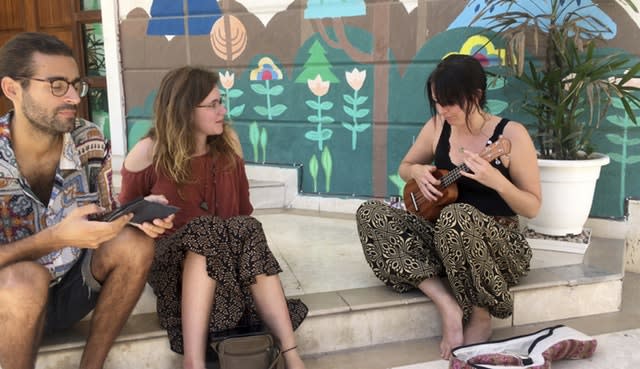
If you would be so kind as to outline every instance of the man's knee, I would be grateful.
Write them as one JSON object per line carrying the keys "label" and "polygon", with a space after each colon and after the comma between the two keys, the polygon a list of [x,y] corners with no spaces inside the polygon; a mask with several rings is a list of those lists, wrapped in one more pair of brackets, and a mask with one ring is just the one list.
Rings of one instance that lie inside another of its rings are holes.
{"label": "man's knee", "polygon": [[38,263],[32,262],[19,262],[4,267],[0,269],[0,305],[6,308],[13,306],[20,307],[20,309],[32,308],[42,310],[46,304],[51,276],[47,269]]}
{"label": "man's knee", "polygon": [[148,271],[153,260],[155,245],[155,240],[147,236],[139,230],[128,226],[123,229],[116,237],[95,250],[91,264],[94,275],[99,278],[102,275],[106,275],[109,271],[119,267],[126,267],[138,271],[144,272]]}

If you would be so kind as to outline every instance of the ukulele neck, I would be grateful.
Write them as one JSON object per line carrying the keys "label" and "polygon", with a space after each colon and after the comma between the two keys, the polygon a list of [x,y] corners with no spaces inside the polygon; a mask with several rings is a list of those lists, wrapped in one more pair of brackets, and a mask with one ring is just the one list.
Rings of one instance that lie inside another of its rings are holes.
{"label": "ukulele neck", "polygon": [[440,179],[442,188],[445,188],[449,186],[459,179],[461,176],[460,172],[465,171],[469,171],[469,169],[464,163],[450,171]]}

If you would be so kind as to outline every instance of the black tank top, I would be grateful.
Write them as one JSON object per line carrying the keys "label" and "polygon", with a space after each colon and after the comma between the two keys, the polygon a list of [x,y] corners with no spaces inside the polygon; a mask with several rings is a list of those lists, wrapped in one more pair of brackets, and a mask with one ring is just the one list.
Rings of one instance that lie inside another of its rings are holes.
{"label": "black tank top", "polygon": [[[457,202],[468,203],[484,213],[493,216],[512,216],[517,215],[500,196],[495,190],[485,186],[474,180],[462,176],[456,183],[459,191]],[[451,131],[450,125],[445,121],[436,149],[434,163],[437,168],[451,170],[457,167],[452,162],[449,156],[450,148],[449,140]],[[503,118],[498,124],[495,129],[492,136],[488,139],[487,146],[496,141],[503,132],[504,128],[509,121],[507,118]],[[511,182],[509,171],[499,160],[494,160],[490,163],[496,168]]]}

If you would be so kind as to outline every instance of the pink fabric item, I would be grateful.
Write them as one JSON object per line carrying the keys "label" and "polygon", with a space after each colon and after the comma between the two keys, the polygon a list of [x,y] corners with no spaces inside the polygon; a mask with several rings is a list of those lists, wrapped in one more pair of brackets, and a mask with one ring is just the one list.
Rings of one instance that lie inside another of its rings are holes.
{"label": "pink fabric item", "polygon": [[457,347],[452,352],[449,369],[549,369],[553,361],[568,359],[583,359],[591,357],[595,352],[597,345],[596,340],[572,328],[560,325],[544,329],[528,335],[519,336],[504,340]]}

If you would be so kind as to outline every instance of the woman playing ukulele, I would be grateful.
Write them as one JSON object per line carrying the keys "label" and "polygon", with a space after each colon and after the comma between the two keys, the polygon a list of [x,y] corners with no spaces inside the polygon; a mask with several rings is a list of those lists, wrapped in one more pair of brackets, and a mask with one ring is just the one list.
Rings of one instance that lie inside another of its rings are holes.
{"label": "woman playing ukulele", "polygon": [[[407,182],[416,182],[419,194],[428,203],[437,202],[443,193],[437,170],[458,170],[461,176],[456,182],[457,196],[431,221],[416,213],[393,208],[381,202],[369,201],[360,206],[356,215],[359,233],[366,259],[377,277],[398,293],[418,288],[434,302],[441,316],[443,331],[440,347],[442,357],[447,360],[456,346],[487,341],[491,334],[491,316],[506,318],[512,314],[513,302],[508,289],[527,273],[532,253],[518,225],[518,216],[534,217],[540,208],[541,198],[536,152],[530,136],[522,124],[489,114],[484,109],[486,102],[486,75],[480,63],[472,56],[455,54],[444,58],[428,78],[426,89],[433,116],[425,125],[399,166],[399,175]],[[479,154],[502,137],[510,142],[510,154],[490,158]]]}

